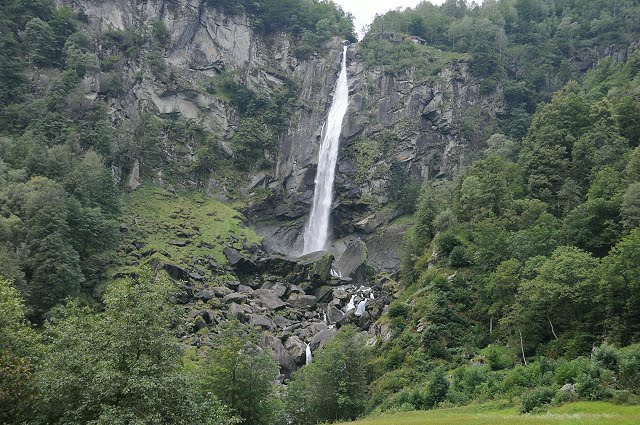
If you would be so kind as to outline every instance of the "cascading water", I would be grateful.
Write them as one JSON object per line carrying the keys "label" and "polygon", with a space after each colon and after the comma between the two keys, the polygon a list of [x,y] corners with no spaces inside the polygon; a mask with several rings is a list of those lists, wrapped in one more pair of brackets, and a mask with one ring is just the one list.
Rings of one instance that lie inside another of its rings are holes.
{"label": "cascading water", "polygon": [[345,44],[343,51],[341,70],[337,83],[333,100],[329,111],[325,133],[320,148],[318,166],[315,181],[315,187],[313,203],[309,220],[305,229],[303,254],[324,250],[326,245],[329,233],[329,221],[330,211],[333,195],[333,187],[338,153],[339,141],[343,121],[348,105],[348,86],[346,66],[346,58],[347,48]]}
{"label": "cascading water", "polygon": [[307,342],[306,347],[306,363],[304,364],[310,364],[312,361],[312,352],[309,344]]}

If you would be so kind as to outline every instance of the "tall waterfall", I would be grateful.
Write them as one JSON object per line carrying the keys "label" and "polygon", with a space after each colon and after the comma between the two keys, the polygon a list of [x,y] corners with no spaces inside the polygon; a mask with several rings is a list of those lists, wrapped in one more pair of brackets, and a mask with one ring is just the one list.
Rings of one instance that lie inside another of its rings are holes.
{"label": "tall waterfall", "polygon": [[305,229],[303,254],[318,251],[325,249],[329,233],[329,221],[330,211],[333,195],[333,187],[338,153],[339,141],[343,119],[346,113],[348,105],[348,86],[346,66],[346,60],[347,46],[344,46],[342,59],[341,70],[337,83],[333,100],[329,112],[324,136],[321,143],[317,171],[315,179],[315,187],[313,203],[309,220]]}

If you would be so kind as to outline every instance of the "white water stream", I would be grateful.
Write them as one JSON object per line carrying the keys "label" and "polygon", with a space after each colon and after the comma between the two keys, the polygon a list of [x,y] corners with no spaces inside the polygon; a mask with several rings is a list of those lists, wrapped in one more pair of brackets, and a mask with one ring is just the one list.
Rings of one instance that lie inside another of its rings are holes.
{"label": "white water stream", "polygon": [[341,66],[341,70],[328,116],[324,136],[321,143],[317,171],[315,179],[315,187],[313,203],[309,220],[305,229],[303,254],[324,250],[329,236],[329,224],[330,212],[333,196],[333,188],[342,123],[348,107],[348,87],[346,63],[347,46],[344,46]]}

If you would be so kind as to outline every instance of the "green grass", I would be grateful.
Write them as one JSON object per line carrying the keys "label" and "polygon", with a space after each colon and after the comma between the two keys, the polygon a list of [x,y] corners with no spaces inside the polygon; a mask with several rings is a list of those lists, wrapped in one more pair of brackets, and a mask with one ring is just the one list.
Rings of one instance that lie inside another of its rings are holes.
{"label": "green grass", "polygon": [[515,407],[509,408],[502,408],[494,404],[485,404],[446,409],[439,409],[428,411],[419,411],[391,414],[385,414],[354,422],[348,424],[353,425],[448,425],[452,424],[477,425],[551,424],[566,425],[635,425],[640,424],[640,406],[616,405],[605,402],[574,402],[562,406],[550,408],[546,413],[520,415]]}
{"label": "green grass", "polygon": [[[221,266],[228,263],[222,249],[229,243],[239,249],[245,244],[251,244],[260,242],[260,237],[251,230],[242,225],[243,217],[232,206],[208,197],[198,192],[173,193],[155,185],[145,185],[123,196],[123,221],[127,229],[122,235],[121,247],[119,251],[119,264],[111,270],[111,274],[122,273],[141,262],[148,262],[155,258],[169,261],[180,266],[189,268],[195,257],[207,260],[212,259]],[[145,246],[136,250],[131,247],[136,243],[142,242]],[[187,241],[187,246],[175,246],[173,242]],[[205,267],[201,267],[207,278],[210,272]]]}

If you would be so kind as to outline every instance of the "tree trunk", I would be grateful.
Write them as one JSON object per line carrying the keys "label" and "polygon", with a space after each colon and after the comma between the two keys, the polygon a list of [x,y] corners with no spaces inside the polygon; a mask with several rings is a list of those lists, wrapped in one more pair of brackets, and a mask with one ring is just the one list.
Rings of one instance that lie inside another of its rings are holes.
{"label": "tree trunk", "polygon": [[523,343],[523,339],[521,331],[519,327],[518,328],[518,329],[520,340],[521,349],[523,361],[525,366],[529,365],[527,363],[527,362],[524,350]]}

